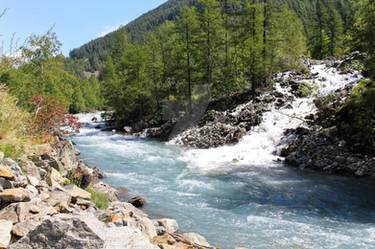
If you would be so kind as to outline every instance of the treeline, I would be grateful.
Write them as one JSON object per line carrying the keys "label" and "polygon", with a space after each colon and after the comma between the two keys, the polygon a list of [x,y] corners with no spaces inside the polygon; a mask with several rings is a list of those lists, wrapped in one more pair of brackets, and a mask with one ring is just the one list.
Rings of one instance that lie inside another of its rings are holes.
{"label": "treeline", "polygon": [[18,105],[29,110],[33,107],[29,100],[35,95],[39,94],[45,97],[54,96],[63,107],[73,113],[85,111],[100,110],[104,108],[101,92],[101,88],[99,80],[95,77],[88,78],[83,75],[83,67],[79,68],[81,71],[75,71],[77,63],[65,58],[60,51],[61,44],[58,40],[55,33],[50,30],[44,35],[40,36],[34,35],[30,37],[22,48],[10,57],[2,56],[0,59],[0,84],[5,84],[18,99]]}
{"label": "treeline", "polygon": [[[215,98],[249,89],[253,95],[271,86],[270,76],[275,72],[297,66],[297,59],[306,53],[305,38],[302,23],[293,11],[282,5],[269,1],[258,3],[254,0],[241,1],[233,0],[222,1],[210,0],[198,0],[201,10],[194,7],[184,7],[181,12],[181,17],[175,22],[167,22],[159,26],[155,32],[150,32],[143,44],[129,42],[125,31],[120,39],[115,45],[103,71],[102,76],[105,87],[105,98],[109,107],[115,111],[117,121],[130,124],[140,121],[145,121],[155,124],[162,122],[162,106],[169,101],[175,102],[175,106],[181,106],[175,113],[191,113],[194,108],[194,101],[198,100],[200,96],[209,94]],[[200,89],[199,93],[194,89]]]}
{"label": "treeline", "polygon": [[[354,6],[356,1],[352,0],[272,0],[276,4],[283,5],[294,11],[301,21],[304,27],[304,33],[308,41],[307,45],[311,56],[315,58],[320,58],[331,55],[336,55],[347,51],[351,37],[355,20],[354,15]],[[168,20],[174,21],[181,16],[181,11],[184,6],[194,6],[201,11],[203,8],[198,0],[169,0],[158,8],[143,15],[132,22],[116,31],[109,34],[104,37],[94,40],[78,48],[71,51],[70,57],[76,59],[88,59],[86,62],[86,67],[88,71],[102,70],[107,56],[115,45],[121,38],[124,31],[128,34],[129,41],[143,43],[147,37],[149,31],[155,31],[159,25]],[[220,4],[225,5],[228,0],[217,0]],[[242,1],[241,8],[246,6],[245,1]],[[268,2],[270,1],[258,0],[258,3]],[[345,38],[346,42],[340,42]],[[332,44],[336,47],[334,50]]]}

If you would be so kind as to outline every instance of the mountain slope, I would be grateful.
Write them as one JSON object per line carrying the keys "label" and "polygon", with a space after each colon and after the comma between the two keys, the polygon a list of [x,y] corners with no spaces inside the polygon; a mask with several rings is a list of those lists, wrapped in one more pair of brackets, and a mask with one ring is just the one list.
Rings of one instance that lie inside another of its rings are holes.
{"label": "mountain slope", "polygon": [[[198,6],[198,0],[170,0],[157,8],[141,16],[127,25],[103,37],[93,40],[77,49],[71,50],[70,57],[74,59],[82,59],[86,58],[89,60],[90,68],[92,71],[100,69],[102,64],[105,60],[114,43],[116,42],[124,31],[128,34],[130,41],[135,41],[142,42],[148,31],[153,30],[159,25],[168,20],[174,20],[179,16],[181,8],[186,5],[194,5]],[[353,17],[350,9],[350,4],[351,0],[277,0],[274,3],[287,5],[290,9],[294,10],[302,21],[304,25],[307,37],[311,37],[316,10],[316,2],[321,1],[326,5],[337,9],[341,15],[345,26],[345,31],[351,24],[350,19]]]}

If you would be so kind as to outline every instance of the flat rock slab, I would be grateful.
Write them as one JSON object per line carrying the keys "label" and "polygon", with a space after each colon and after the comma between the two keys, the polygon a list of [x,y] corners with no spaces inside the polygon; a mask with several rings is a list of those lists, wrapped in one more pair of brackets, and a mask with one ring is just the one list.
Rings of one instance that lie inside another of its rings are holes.
{"label": "flat rock slab", "polygon": [[30,201],[30,193],[24,189],[20,188],[16,188],[14,189],[7,189],[0,193],[0,200],[4,202],[10,202],[8,203],[19,202],[25,202]]}

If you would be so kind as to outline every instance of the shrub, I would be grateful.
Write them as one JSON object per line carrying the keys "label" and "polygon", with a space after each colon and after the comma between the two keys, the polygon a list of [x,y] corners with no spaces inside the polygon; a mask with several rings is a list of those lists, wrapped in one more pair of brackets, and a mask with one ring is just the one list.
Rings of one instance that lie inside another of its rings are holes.
{"label": "shrub", "polygon": [[[53,96],[48,98],[44,98],[40,95],[35,95],[30,99],[30,103],[35,107],[32,119],[30,119],[30,124],[32,131],[40,136],[50,136],[56,133],[63,133],[76,132],[80,127],[81,129],[81,125],[78,121],[78,118],[70,114],[67,114],[66,110],[55,100]],[[68,129],[61,129],[64,127],[68,127]]]}
{"label": "shrub", "polygon": [[108,208],[109,206],[109,201],[106,195],[105,195],[101,193],[97,192],[94,190],[88,187],[85,190],[90,193],[91,193],[91,198],[92,202],[96,205],[97,208],[104,210]]}

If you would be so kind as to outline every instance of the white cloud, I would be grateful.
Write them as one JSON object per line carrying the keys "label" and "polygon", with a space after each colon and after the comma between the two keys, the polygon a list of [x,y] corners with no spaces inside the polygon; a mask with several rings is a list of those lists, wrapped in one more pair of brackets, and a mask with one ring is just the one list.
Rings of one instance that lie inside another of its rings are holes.
{"label": "white cloud", "polygon": [[127,21],[126,23],[118,25],[109,25],[105,26],[103,31],[98,35],[101,37],[102,37],[112,32],[117,30],[123,26],[127,24]]}

